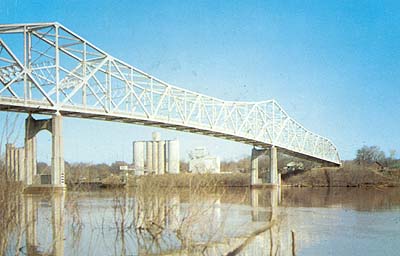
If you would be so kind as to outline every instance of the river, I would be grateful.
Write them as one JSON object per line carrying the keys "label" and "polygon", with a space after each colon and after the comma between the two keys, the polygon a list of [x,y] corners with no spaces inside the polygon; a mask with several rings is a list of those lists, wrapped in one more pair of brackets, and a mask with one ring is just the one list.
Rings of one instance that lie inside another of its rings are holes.
{"label": "river", "polygon": [[209,190],[201,189],[141,189],[128,188],[113,190],[69,191],[52,196],[40,195],[21,195],[15,215],[18,224],[11,228],[7,241],[6,255],[38,255],[42,254],[63,255],[201,255],[389,255],[398,255],[400,248],[400,188],[294,188],[249,190],[245,188]]}

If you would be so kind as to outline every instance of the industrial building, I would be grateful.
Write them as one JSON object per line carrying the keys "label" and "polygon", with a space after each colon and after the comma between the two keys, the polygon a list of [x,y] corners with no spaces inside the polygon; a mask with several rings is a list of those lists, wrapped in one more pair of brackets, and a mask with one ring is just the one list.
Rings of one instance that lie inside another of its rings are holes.
{"label": "industrial building", "polygon": [[152,141],[133,141],[133,163],[136,176],[137,175],[142,175],[145,173],[161,174],[168,173],[175,174],[179,173],[180,168],[179,141],[177,140],[161,140],[160,132],[152,132]]}
{"label": "industrial building", "polygon": [[[25,148],[23,147],[18,148],[13,144],[8,143],[6,144],[5,161],[5,168],[7,177],[15,181],[25,181],[25,175],[26,177],[25,168]],[[36,158],[31,160],[35,162],[34,168],[35,167],[34,173],[36,174],[36,162]]]}
{"label": "industrial building", "polygon": [[207,148],[202,147],[198,147],[191,151],[189,154],[190,161],[189,162],[189,172],[194,173],[220,173],[220,161],[219,157],[211,156],[206,149]]}

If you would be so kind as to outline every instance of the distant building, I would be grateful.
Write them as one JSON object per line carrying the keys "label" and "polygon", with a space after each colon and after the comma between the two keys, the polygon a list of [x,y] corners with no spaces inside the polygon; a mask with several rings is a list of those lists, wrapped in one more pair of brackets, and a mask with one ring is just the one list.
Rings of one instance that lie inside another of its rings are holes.
{"label": "distant building", "polygon": [[189,166],[189,172],[194,173],[220,173],[220,161],[219,157],[211,156],[209,154],[205,147],[198,147],[200,148],[196,148],[189,153],[189,159],[190,157]]}
{"label": "distant building", "polygon": [[384,170],[385,168],[385,167],[381,162],[377,161],[373,162],[370,166],[372,169],[379,170]]}
{"label": "distant building", "polygon": [[152,136],[152,140],[146,141],[133,141],[133,164],[136,175],[151,174],[161,174],[168,173],[175,174],[179,173],[180,169],[179,154],[179,140],[161,140],[159,132],[153,132]]}
{"label": "distant building", "polygon": [[373,170],[382,171],[386,169],[387,169],[383,163],[379,161],[374,161],[370,162],[366,161],[362,161],[357,164],[361,165],[364,168],[368,168]]}
{"label": "distant building", "polygon": [[284,169],[287,172],[302,170],[304,170],[304,164],[301,162],[297,162],[291,161],[293,162],[289,162]]}
{"label": "distant building", "polygon": [[130,173],[136,175],[144,175],[145,173],[143,169],[135,169],[133,166],[123,165],[119,167],[119,170],[124,173]]}

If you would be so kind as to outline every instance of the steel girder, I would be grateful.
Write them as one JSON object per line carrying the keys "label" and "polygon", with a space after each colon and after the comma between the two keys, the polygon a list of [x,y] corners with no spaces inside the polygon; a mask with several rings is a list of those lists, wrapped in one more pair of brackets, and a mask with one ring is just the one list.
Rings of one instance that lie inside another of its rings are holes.
{"label": "steel girder", "polygon": [[95,118],[151,125],[220,137],[265,148],[272,145],[295,154],[335,165],[340,164],[340,159],[336,148],[330,140],[311,132],[290,117],[275,100],[259,102],[242,102],[226,101],[173,86],[150,75],[113,57],[58,23],[38,23],[36,24],[14,24],[0,25],[0,84],[0,103],[1,109],[39,113],[59,112],[66,115],[88,118]]}

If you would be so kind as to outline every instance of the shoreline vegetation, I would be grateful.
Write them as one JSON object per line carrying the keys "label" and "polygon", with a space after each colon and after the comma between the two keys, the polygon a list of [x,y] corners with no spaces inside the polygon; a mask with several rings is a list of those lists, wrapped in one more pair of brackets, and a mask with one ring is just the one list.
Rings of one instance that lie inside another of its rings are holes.
{"label": "shoreline vegetation", "polygon": [[357,166],[355,167],[350,167],[345,164],[343,167],[335,168],[328,167],[316,168],[307,171],[299,171],[295,173],[289,173],[282,176],[282,184],[287,186],[308,187],[355,187],[378,186],[386,186],[390,187],[395,186],[400,186],[400,169],[392,170],[377,170],[373,168]]}
{"label": "shoreline vegetation", "polygon": [[[125,187],[135,187],[143,185],[172,188],[206,187],[250,187],[250,158],[246,157],[235,161],[221,161],[221,173],[189,173],[189,163],[181,161],[181,174],[165,174],[161,175],[151,174],[136,176],[129,172],[119,168],[130,164],[122,161],[117,161],[111,164],[69,163],[65,161],[65,181],[69,189],[82,188],[89,189],[99,187],[106,188]],[[343,161],[341,167],[323,167],[313,162],[283,154],[278,155],[278,170],[281,175],[281,185],[291,187],[354,187],[377,186],[400,186],[400,159],[395,158],[396,152],[391,149],[389,158],[376,146],[364,146],[357,151],[356,159]],[[259,168],[259,177],[265,185],[268,176],[269,158],[265,155],[260,157]],[[41,179],[40,175],[51,175],[50,166],[40,161],[37,165],[38,174],[34,178],[36,184]],[[0,159],[0,170],[3,169],[2,173],[4,177],[4,160]]]}
{"label": "shoreline vegetation", "polygon": [[[223,172],[215,174],[209,173],[195,173],[165,174],[161,175],[153,174],[137,176],[120,171],[105,170],[97,169],[97,165],[87,165],[78,169],[72,168],[67,172],[66,183],[68,188],[73,190],[82,188],[86,189],[97,188],[106,188],[148,186],[155,186],[165,188],[179,188],[202,187],[206,188],[231,187],[250,187],[250,174],[248,169],[241,172]],[[304,170],[305,169],[292,170],[281,173],[281,185],[284,187],[358,187],[377,186],[400,187],[400,168],[383,168],[368,164],[363,166],[352,161],[347,161],[340,167],[316,167]],[[265,181],[269,172],[262,168],[259,173],[259,178]]]}
{"label": "shoreline vegetation", "polygon": [[[373,186],[400,186],[400,159],[396,159],[396,150],[390,150],[390,156],[386,157],[385,153],[376,146],[364,146],[356,151],[356,159],[343,161],[342,167],[323,167],[313,162],[283,154],[278,155],[278,169],[281,174],[281,184],[285,186],[308,187],[350,187]],[[162,187],[250,187],[250,158],[246,157],[235,161],[221,161],[221,173],[216,174],[206,173],[189,173],[188,163],[181,160],[181,174],[165,174],[161,175],[151,174],[140,176],[136,176],[120,170],[119,166],[128,165],[128,163],[117,161],[110,165],[104,164],[98,164],[76,163],[72,164],[66,163],[66,182],[71,187],[83,185],[92,185],[105,187],[126,186],[137,186],[148,183]],[[266,155],[260,157],[259,168],[259,178],[265,181],[268,175],[269,159]],[[49,167],[44,163],[38,163],[39,172],[49,174]]]}
{"label": "shoreline vegetation", "polygon": [[[365,167],[349,164],[344,164],[344,166],[339,168],[325,167],[320,167],[309,170],[301,170],[289,172],[282,175],[282,186],[289,187],[356,187],[379,186],[385,186],[389,187],[400,186],[400,169],[386,169],[378,170],[371,167]],[[149,175],[139,176],[129,176],[127,180],[122,180],[119,175],[110,176],[98,182],[68,182],[69,187],[78,187],[88,185],[93,185],[99,187],[110,187],[127,186],[131,187],[142,186],[149,186],[185,188],[196,187],[250,187],[250,173],[231,173],[209,174],[202,174],[182,173],[180,174]]]}
{"label": "shoreline vegetation", "polygon": [[[378,170],[368,167],[354,166],[345,164],[343,167],[337,168],[326,167],[314,168],[310,170],[296,171],[288,173],[282,175],[282,186],[308,187],[351,187],[374,186],[400,186],[400,170]],[[135,186],[139,183],[155,183],[162,187],[189,187],[193,186],[206,187],[250,187],[250,173],[232,173],[210,174],[189,174],[187,173],[175,175],[155,175],[136,177],[129,181],[127,185]]]}
{"label": "shoreline vegetation", "polygon": [[[130,164],[118,160],[111,164],[71,163],[65,162],[65,179],[68,189],[81,188],[136,186],[147,183],[162,187],[250,187],[250,157],[245,157],[241,159],[221,162],[221,172],[216,174],[206,173],[189,173],[189,163],[182,160],[180,164],[180,174],[148,174],[138,177],[119,168]],[[391,149],[389,158],[376,146],[364,146],[357,151],[356,159],[343,161],[342,167],[323,167],[313,162],[279,153],[278,160],[278,169],[281,174],[281,184],[285,186],[308,187],[349,187],[372,186],[400,186],[400,159],[395,158],[397,152]],[[269,159],[266,155],[260,157],[259,166],[259,177],[265,182],[268,175]],[[43,175],[51,175],[51,169],[49,165],[38,161],[37,166],[38,175],[34,177],[37,185]],[[4,169],[4,159],[0,159],[0,170]]]}

